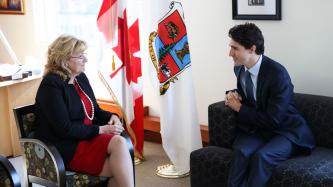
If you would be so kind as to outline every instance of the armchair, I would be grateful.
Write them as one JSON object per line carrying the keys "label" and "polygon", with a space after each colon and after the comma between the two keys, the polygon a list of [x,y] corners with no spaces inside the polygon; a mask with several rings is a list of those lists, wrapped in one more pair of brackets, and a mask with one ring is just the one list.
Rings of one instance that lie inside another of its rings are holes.
{"label": "armchair", "polygon": [[18,174],[15,169],[6,157],[0,155],[0,186],[3,187],[21,187],[20,179]]}
{"label": "armchair", "polygon": [[[273,171],[272,176],[267,185],[269,187],[287,187],[291,186],[295,187],[312,186],[324,187],[329,186],[333,186],[333,112],[333,97],[295,93],[294,97],[295,105],[298,110],[306,120],[315,137],[317,146],[310,155],[300,155],[287,160],[278,165]],[[229,108],[225,106],[224,101],[212,104],[208,107],[209,129],[209,146],[204,148],[193,151],[190,156],[191,182],[191,187],[220,187],[227,186],[227,182],[231,159],[233,155],[232,148],[232,144],[235,137],[235,113]]]}
{"label": "armchair", "polygon": [[[14,109],[14,113],[18,130],[19,130],[19,136],[23,154],[26,161],[26,167],[28,178],[28,183],[30,187],[34,183],[46,186],[55,186],[59,187],[70,186],[106,186],[108,181],[108,177],[92,176],[87,174],[70,171],[66,171],[64,163],[62,158],[55,146],[47,142],[43,142],[34,138],[35,128],[34,104],[20,107]],[[126,133],[122,133],[122,136],[126,139],[132,159],[133,167],[134,169],[134,155],[133,146],[129,137]]]}

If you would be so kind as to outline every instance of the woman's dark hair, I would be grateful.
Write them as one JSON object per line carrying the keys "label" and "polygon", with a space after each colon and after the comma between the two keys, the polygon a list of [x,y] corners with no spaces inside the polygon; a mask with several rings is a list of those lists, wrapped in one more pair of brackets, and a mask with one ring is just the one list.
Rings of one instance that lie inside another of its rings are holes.
{"label": "woman's dark hair", "polygon": [[255,24],[251,23],[246,23],[244,24],[236,25],[229,30],[229,37],[233,40],[245,47],[246,49],[250,49],[254,44],[256,47],[256,51],[254,52],[259,55],[264,53],[264,38],[261,31]]}

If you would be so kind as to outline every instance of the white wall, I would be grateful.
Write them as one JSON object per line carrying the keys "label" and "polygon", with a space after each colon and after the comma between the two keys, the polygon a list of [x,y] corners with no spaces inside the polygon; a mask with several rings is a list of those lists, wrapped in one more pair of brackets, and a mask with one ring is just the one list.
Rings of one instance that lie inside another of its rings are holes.
{"label": "white wall", "polygon": [[[331,24],[333,17],[333,1],[329,0],[314,1],[310,0],[286,0],[282,2],[282,21],[252,21],[260,27],[264,35],[266,49],[265,54],[284,65],[288,70],[295,86],[295,91],[314,94],[333,96],[333,54],[331,46],[333,43],[333,24]],[[225,90],[231,89],[236,87],[236,80],[233,73],[233,67],[232,60],[228,55],[229,50],[228,45],[229,40],[228,35],[229,28],[237,24],[244,23],[245,21],[236,21],[232,20],[232,9],[231,0],[211,0],[205,1],[183,0],[183,4],[188,33],[194,78],[200,123],[203,124],[208,124],[208,105],[218,101],[223,100]],[[159,107],[156,103],[155,95],[150,93],[151,89],[151,85],[147,82],[144,87],[144,104],[151,106],[154,115],[159,115]]]}
{"label": "white wall", "polygon": [[[35,35],[34,20],[32,8],[32,0],[25,0],[25,13],[26,14],[22,15],[0,14],[0,27],[15,53],[17,57],[21,64],[25,63],[27,58],[34,59],[39,63],[45,59],[46,51],[46,46],[40,46],[35,39]],[[2,52],[1,50],[0,56]]]}

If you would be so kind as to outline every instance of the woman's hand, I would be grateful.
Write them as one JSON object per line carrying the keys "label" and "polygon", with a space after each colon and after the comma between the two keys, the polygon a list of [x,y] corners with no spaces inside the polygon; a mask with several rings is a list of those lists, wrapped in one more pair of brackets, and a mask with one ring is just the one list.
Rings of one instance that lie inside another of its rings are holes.
{"label": "woman's hand", "polygon": [[99,130],[99,134],[116,134],[118,135],[124,131],[124,129],[121,122],[120,121],[117,115],[112,115],[108,123],[108,124],[101,126],[100,126]]}
{"label": "woman's hand", "polygon": [[108,123],[110,125],[115,125],[122,126],[122,124],[120,120],[117,115],[115,115],[113,114],[110,119]]}
{"label": "woman's hand", "polygon": [[118,135],[122,133],[124,130],[125,129],[121,126],[117,125],[111,125],[107,124],[107,125],[100,126],[99,129],[99,134],[114,134]]}

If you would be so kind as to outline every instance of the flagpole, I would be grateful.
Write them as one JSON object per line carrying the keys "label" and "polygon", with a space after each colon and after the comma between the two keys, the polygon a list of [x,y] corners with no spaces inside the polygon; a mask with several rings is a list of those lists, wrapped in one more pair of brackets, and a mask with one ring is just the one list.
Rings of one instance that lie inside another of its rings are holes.
{"label": "flagpole", "polygon": [[[128,125],[126,124],[129,124],[127,118],[126,114],[123,109],[119,103],[118,99],[117,98],[111,88],[107,83],[102,74],[99,69],[98,71],[98,75],[103,84],[107,89],[113,100],[120,109],[123,117],[121,120],[122,124],[125,124],[122,122],[125,122],[127,129],[131,135],[132,134],[133,134],[132,128]],[[141,164],[144,159],[141,159],[136,156],[136,154],[135,153],[134,164],[136,165]],[[136,142],[136,136],[132,137],[134,141],[134,151],[136,152],[135,146]]]}

